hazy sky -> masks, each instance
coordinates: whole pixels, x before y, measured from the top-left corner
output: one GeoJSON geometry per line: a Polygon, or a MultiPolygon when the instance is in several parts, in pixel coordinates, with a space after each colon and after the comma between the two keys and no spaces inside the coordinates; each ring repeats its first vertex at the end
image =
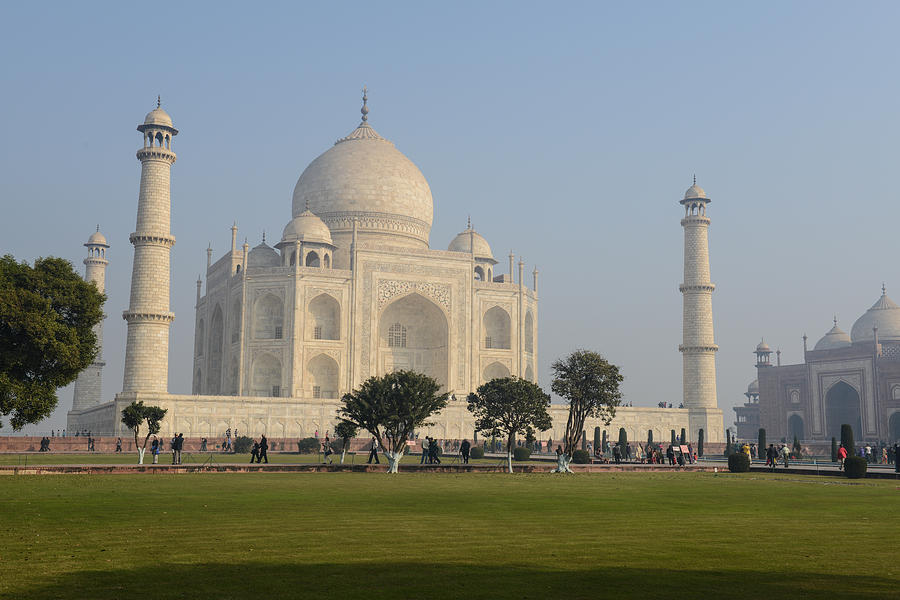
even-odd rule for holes
{"type": "MultiPolygon", "coordinates": [[[[4,3],[0,103],[6,115],[0,152],[0,251],[25,259],[53,255],[69,258],[83,274],[84,243],[98,222],[110,242],[105,334],[104,399],[121,390],[127,307],[140,165],[134,156],[142,137],[135,129],[160,95],[180,132],[174,143],[172,289],[170,392],[190,392],[196,279],[205,268],[208,242],[219,257],[229,244],[231,222],[256,246],[264,229],[275,239],[290,218],[292,189],[305,166],[359,123],[360,87],[368,84],[372,125],[418,165],[431,185],[435,206],[431,247],[444,249],[470,216],[504,267],[510,248],[541,270],[539,330],[540,382],[549,389],[549,363],[579,346],[599,351],[623,369],[625,400],[641,406],[680,400],[682,239],[680,199],[694,172],[712,200],[710,240],[720,405],[728,423],[755,371],[752,351],[761,337],[782,350],[784,363],[801,361],[803,332],[814,342],[830,328],[833,314],[845,330],[878,298],[882,281],[900,302],[896,233],[900,219],[896,177],[900,134],[897,30],[900,4],[803,2],[437,3],[359,3],[4,3]]],[[[39,430],[62,427],[73,396],[70,388],[61,391],[58,411],[39,430]]]]}

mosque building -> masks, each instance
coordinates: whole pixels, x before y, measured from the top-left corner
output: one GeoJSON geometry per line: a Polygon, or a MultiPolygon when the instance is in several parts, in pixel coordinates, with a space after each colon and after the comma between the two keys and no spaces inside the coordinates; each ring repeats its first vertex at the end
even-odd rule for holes
{"type": "MultiPolygon", "coordinates": [[[[757,407],[759,426],[765,429],[769,440],[783,439],[830,443],[832,437],[840,440],[841,424],[851,424],[855,441],[900,441],[900,307],[891,300],[882,285],[882,294],[872,307],[856,320],[848,334],[839,327],[836,317],[832,328],[809,350],[807,346],[807,336],[803,336],[804,362],[793,365],[780,365],[780,355],[772,365],[772,350],[763,340],[755,349],[757,373],[756,390],[758,397],[757,407]]],[[[752,418],[753,409],[751,405],[748,418],[752,418]]]]}
{"type": "MultiPolygon", "coordinates": [[[[220,437],[226,429],[274,438],[304,437],[333,429],[341,397],[370,377],[405,368],[431,375],[452,398],[426,433],[446,439],[472,438],[474,423],[464,398],[487,380],[511,375],[538,382],[538,269],[526,284],[525,263],[510,252],[507,269],[495,257],[488,241],[469,224],[442,251],[429,246],[434,209],[431,189],[418,167],[369,124],[368,96],[364,93],[360,125],[309,164],[294,187],[290,216],[279,238],[238,245],[238,227],[232,225],[230,249],[218,258],[208,248],[206,275],[197,281],[191,394],[170,394],[167,389],[169,328],[174,317],[169,306],[170,252],[176,241],[170,230],[169,172],[177,157],[172,148],[178,131],[159,103],[139,127],[144,143],[137,153],[141,169],[136,230],[129,236],[134,249],[130,304],[123,314],[127,327],[123,388],[113,401],[77,402],[70,415],[69,429],[123,434],[118,413],[136,399],[168,409],[161,433],[183,432],[187,437],[220,437]]],[[[608,430],[612,439],[623,426],[632,440],[644,440],[652,430],[657,440],[668,440],[669,432],[687,428],[695,440],[698,428],[706,427],[706,441],[715,442],[722,436],[721,412],[716,409],[715,383],[706,245],[705,195],[695,184],[685,197],[686,272],[683,293],[695,308],[685,326],[685,373],[703,388],[684,400],[685,409],[621,408],[608,430]]],[[[567,411],[563,405],[552,405],[554,425],[548,435],[559,440],[565,428],[567,411]]],[[[603,424],[588,421],[591,430],[603,424]]]]}

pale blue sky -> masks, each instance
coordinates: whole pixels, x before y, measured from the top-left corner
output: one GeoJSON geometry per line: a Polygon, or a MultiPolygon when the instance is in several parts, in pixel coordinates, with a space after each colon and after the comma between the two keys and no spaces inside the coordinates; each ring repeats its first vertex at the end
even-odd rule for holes
{"type": "MultiPolygon", "coordinates": [[[[125,329],[120,312],[127,307],[139,171],[137,126],[160,93],[179,130],[172,181],[174,246],[170,391],[189,392],[196,276],[204,269],[207,242],[220,254],[229,243],[232,220],[254,246],[265,229],[277,236],[290,216],[292,186],[306,165],[359,123],[359,88],[370,86],[370,123],[418,165],[431,185],[436,207],[431,246],[444,248],[470,215],[502,263],[511,248],[541,270],[540,377],[549,388],[549,363],[577,347],[596,349],[624,369],[626,401],[645,406],[681,398],[681,306],[682,234],[678,201],[695,174],[714,201],[709,209],[720,403],[729,425],[748,382],[755,378],[752,351],[761,336],[782,349],[786,363],[801,360],[803,331],[814,341],[828,330],[834,313],[845,330],[878,298],[882,281],[900,302],[896,236],[900,215],[895,178],[900,134],[897,30],[900,4],[801,2],[483,3],[82,3],[6,3],[0,10],[3,23],[0,103],[6,115],[0,147],[1,250],[24,260],[51,254],[70,258],[83,272],[84,242],[97,222],[110,240],[104,393],[108,400],[121,388],[125,329]]],[[[61,428],[72,399],[67,388],[56,415],[40,429],[61,428]]]]}

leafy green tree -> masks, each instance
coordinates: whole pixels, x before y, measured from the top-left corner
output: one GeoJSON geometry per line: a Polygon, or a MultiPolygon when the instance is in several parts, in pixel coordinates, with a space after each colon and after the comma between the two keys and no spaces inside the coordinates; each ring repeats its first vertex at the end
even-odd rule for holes
{"type": "Polygon", "coordinates": [[[616,407],[620,404],[622,396],[619,387],[623,379],[617,366],[610,363],[598,353],[581,349],[562,359],[555,361],[551,366],[554,376],[551,386],[552,391],[567,400],[569,411],[564,438],[564,450],[558,461],[557,467],[553,472],[571,472],[569,466],[581,436],[585,420],[589,418],[599,418],[607,427],[615,416],[616,407]]]}
{"type": "Polygon", "coordinates": [[[468,409],[474,416],[476,429],[486,435],[503,436],[506,440],[508,471],[512,473],[513,448],[516,434],[520,434],[533,437],[535,430],[544,432],[549,429],[553,423],[548,411],[551,399],[537,384],[514,376],[494,379],[478,387],[476,393],[468,395],[468,409]]]}
{"type": "Polygon", "coordinates": [[[93,329],[103,317],[102,308],[105,297],[94,284],[83,280],[75,271],[71,263],[63,259],[50,257],[37,259],[32,267],[26,262],[18,262],[9,254],[0,258],[0,416],[9,416],[13,429],[18,430],[28,423],[36,423],[50,415],[58,404],[57,389],[73,382],[81,371],[91,364],[98,352],[96,335],[93,329]]]}
{"type": "Polygon", "coordinates": [[[122,410],[122,415],[121,422],[129,429],[133,432],[135,445],[138,451],[139,457],[138,465],[143,463],[147,442],[150,436],[159,433],[161,427],[161,423],[167,411],[157,406],[145,405],[142,400],[137,402],[133,402],[122,410]],[[147,433],[141,446],[138,440],[141,427],[146,421],[147,433]]]}
{"type": "Polygon", "coordinates": [[[358,427],[349,421],[341,420],[335,428],[335,436],[342,439],[340,464],[344,464],[346,453],[349,448],[350,442],[357,435],[358,427]]]}
{"type": "Polygon", "coordinates": [[[397,473],[399,463],[406,449],[407,442],[418,428],[432,425],[427,419],[447,406],[448,393],[439,394],[440,385],[431,377],[417,372],[401,370],[378,377],[370,377],[356,390],[344,395],[342,399],[343,406],[338,411],[341,418],[370,433],[376,440],[389,462],[388,473],[397,473]]]}

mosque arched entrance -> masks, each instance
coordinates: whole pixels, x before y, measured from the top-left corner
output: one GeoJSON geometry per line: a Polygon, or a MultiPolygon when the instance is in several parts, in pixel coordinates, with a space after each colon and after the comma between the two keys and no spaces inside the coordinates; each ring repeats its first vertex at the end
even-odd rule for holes
{"type": "Polygon", "coordinates": [[[900,411],[899,411],[892,414],[889,420],[889,442],[896,442],[900,441],[900,411]]]}
{"type": "Polygon", "coordinates": [[[860,398],[857,391],[844,381],[839,381],[827,391],[825,399],[826,429],[827,437],[834,437],[839,440],[841,433],[841,424],[849,424],[853,430],[855,440],[861,440],[860,398]]]}
{"type": "Polygon", "coordinates": [[[798,440],[804,440],[804,424],[801,416],[794,414],[789,417],[788,422],[788,427],[789,441],[791,441],[795,438],[798,440]]]}
{"type": "Polygon", "coordinates": [[[446,390],[448,379],[449,324],[444,312],[433,302],[416,293],[412,293],[393,302],[384,309],[379,320],[378,335],[378,373],[383,374],[399,370],[412,370],[431,376],[446,390]]]}

